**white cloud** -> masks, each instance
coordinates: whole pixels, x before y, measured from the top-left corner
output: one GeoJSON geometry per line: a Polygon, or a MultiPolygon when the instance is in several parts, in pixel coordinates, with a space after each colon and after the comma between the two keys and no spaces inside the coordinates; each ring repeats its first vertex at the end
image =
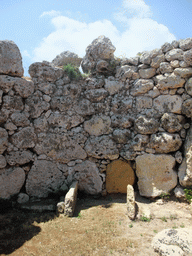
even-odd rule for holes
{"type": "Polygon", "coordinates": [[[116,13],[116,19],[125,24],[125,28],[123,32],[120,32],[112,22],[108,20],[100,20],[90,23],[82,22],[62,15],[52,18],[51,21],[55,28],[55,30],[42,40],[41,44],[36,48],[34,50],[33,61],[40,61],[44,60],[51,61],[60,53],[67,50],[74,52],[80,56],[78,57],[83,57],[85,54],[86,47],[96,38],[102,34],[111,39],[113,45],[116,47],[115,56],[119,56],[123,55],[129,57],[133,57],[139,52],[146,50],[151,50],[159,47],[166,42],[170,42],[176,39],[174,35],[170,33],[169,29],[164,24],[160,24],[151,18],[150,19],[151,13],[149,6],[142,0],[123,0],[123,4],[124,12],[120,13],[116,13]],[[133,11],[133,16],[131,19],[128,15],[129,11],[133,11]]]}
{"type": "Polygon", "coordinates": [[[53,17],[58,16],[62,13],[60,11],[50,10],[52,11],[43,12],[40,17],[41,18],[45,16],[49,16],[53,17]]]}
{"type": "Polygon", "coordinates": [[[21,53],[23,57],[27,57],[31,58],[31,55],[27,52],[29,51],[25,50],[21,52],[21,53]]]}

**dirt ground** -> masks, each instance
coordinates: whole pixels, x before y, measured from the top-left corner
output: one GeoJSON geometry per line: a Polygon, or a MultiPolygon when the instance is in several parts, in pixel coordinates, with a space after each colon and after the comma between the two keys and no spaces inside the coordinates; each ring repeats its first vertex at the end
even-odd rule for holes
{"type": "Polygon", "coordinates": [[[163,229],[170,228],[192,228],[192,224],[191,205],[185,202],[180,202],[174,198],[154,200],[151,200],[137,196],[136,200],[138,208],[138,214],[136,220],[132,221],[128,218],[126,210],[126,195],[117,194],[115,195],[110,195],[96,199],[89,197],[82,197],[78,198],[74,216],[70,219],[62,214],[58,215],[52,212],[42,213],[26,212],[16,209],[7,211],[6,213],[0,215],[0,255],[12,255],[16,256],[37,255],[66,255],[89,256],[96,255],[103,256],[112,255],[149,256],[158,255],[151,246],[151,242],[154,236],[163,229]]]}

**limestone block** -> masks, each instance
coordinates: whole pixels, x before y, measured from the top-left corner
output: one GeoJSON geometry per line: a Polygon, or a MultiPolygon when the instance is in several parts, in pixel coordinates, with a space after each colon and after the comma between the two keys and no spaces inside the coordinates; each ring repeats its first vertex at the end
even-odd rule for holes
{"type": "Polygon", "coordinates": [[[192,96],[192,78],[189,78],[186,83],[185,85],[185,89],[190,96],[192,96]]]}
{"type": "Polygon", "coordinates": [[[163,90],[172,89],[178,88],[183,86],[185,82],[185,80],[178,75],[173,73],[167,76],[160,75],[156,76],[157,81],[157,85],[156,86],[159,90],[163,90]]]}
{"type": "Polygon", "coordinates": [[[25,173],[23,169],[19,167],[16,168],[2,169],[0,173],[0,198],[5,199],[10,199],[10,197],[18,193],[22,187],[25,181],[25,173]]]}
{"type": "Polygon", "coordinates": [[[127,162],[122,160],[114,160],[114,161],[107,165],[106,176],[106,189],[108,193],[127,193],[127,186],[128,184],[133,185],[135,181],[135,175],[130,163],[127,162]]]}
{"type": "MultiPolygon", "coordinates": [[[[17,93],[23,98],[26,98],[30,96],[34,91],[34,83],[31,81],[25,80],[27,79],[19,78],[12,78],[14,81],[14,88],[17,93]]],[[[9,79],[11,80],[10,77],[9,79]]]]}
{"type": "Polygon", "coordinates": [[[38,83],[37,86],[39,90],[47,95],[53,94],[53,93],[56,89],[56,88],[55,84],[47,82],[48,83],[38,83]]]}
{"type": "Polygon", "coordinates": [[[192,230],[187,228],[183,228],[181,229],[165,229],[158,233],[153,239],[151,244],[155,251],[159,253],[159,254],[163,256],[170,255],[179,255],[183,256],[192,254],[192,230]]]}
{"type": "Polygon", "coordinates": [[[187,51],[184,53],[184,59],[185,63],[189,66],[192,66],[192,49],[187,51]]]}
{"type": "Polygon", "coordinates": [[[136,157],[136,174],[138,178],[138,184],[140,195],[148,197],[156,197],[162,194],[163,193],[167,193],[177,185],[177,175],[175,171],[173,169],[175,165],[175,158],[170,155],[160,154],[161,155],[145,154],[144,155],[136,157]]]}
{"type": "Polygon", "coordinates": [[[104,84],[105,89],[109,92],[110,95],[114,95],[114,94],[118,93],[119,90],[123,88],[124,84],[121,82],[116,80],[112,80],[112,81],[108,79],[105,79],[105,86],[104,84]]]}
{"type": "Polygon", "coordinates": [[[92,162],[88,160],[86,160],[79,164],[76,164],[72,169],[72,174],[74,174],[74,179],[78,181],[78,186],[79,190],[83,191],[88,194],[95,195],[101,193],[103,184],[102,180],[100,176],[99,170],[94,162],[92,162]]]}
{"type": "Polygon", "coordinates": [[[151,66],[151,67],[155,68],[159,68],[160,64],[165,60],[165,55],[163,54],[159,55],[158,55],[152,59],[151,66]]]}
{"type": "Polygon", "coordinates": [[[9,152],[6,156],[6,159],[9,165],[15,165],[17,164],[22,165],[28,163],[33,160],[33,154],[29,151],[25,151],[26,150],[22,151],[13,151],[9,152]]]}
{"type": "Polygon", "coordinates": [[[29,121],[26,113],[24,112],[17,111],[15,112],[11,115],[11,119],[14,124],[18,127],[25,127],[30,125],[30,121],[29,121]]]}
{"type": "Polygon", "coordinates": [[[102,88],[98,89],[93,89],[85,91],[85,97],[92,102],[99,102],[104,99],[108,96],[108,92],[102,88]]]}
{"type": "Polygon", "coordinates": [[[7,149],[8,143],[8,134],[6,130],[0,127],[0,154],[4,154],[2,153],[7,149]]]}
{"type": "Polygon", "coordinates": [[[154,68],[150,68],[146,69],[140,69],[139,72],[140,77],[144,79],[148,79],[152,77],[156,74],[156,69],[154,68]]]}
{"type": "Polygon", "coordinates": [[[128,217],[132,220],[134,220],[136,215],[136,208],[135,197],[134,190],[132,185],[127,185],[127,211],[128,217]]]}
{"type": "Polygon", "coordinates": [[[60,188],[63,184],[65,180],[65,177],[63,173],[57,168],[56,164],[50,161],[42,160],[36,160],[28,174],[26,182],[26,191],[29,196],[32,196],[40,198],[48,197],[49,193],[55,193],[59,192],[60,188]]]}
{"type": "Polygon", "coordinates": [[[50,105],[48,102],[44,101],[42,96],[44,95],[37,95],[35,92],[34,94],[30,96],[26,99],[26,103],[29,107],[29,113],[32,118],[37,118],[44,112],[42,111],[47,111],[49,109],[50,105]]]}
{"type": "Polygon", "coordinates": [[[84,148],[87,153],[88,156],[91,156],[100,159],[105,158],[103,159],[108,159],[113,160],[118,158],[119,156],[119,152],[116,146],[116,144],[109,136],[105,135],[102,136],[93,138],[90,138],[86,141],[85,148],[84,148]]]}
{"type": "Polygon", "coordinates": [[[22,59],[20,51],[16,44],[12,41],[8,40],[1,40],[0,43],[0,73],[2,74],[6,74],[14,76],[22,77],[24,73],[24,70],[22,66],[22,59]]]}
{"type": "Polygon", "coordinates": [[[116,143],[120,144],[124,144],[127,143],[128,139],[132,138],[131,137],[131,131],[127,129],[119,130],[121,129],[117,129],[113,131],[113,139],[116,143]]]}
{"type": "Polygon", "coordinates": [[[178,60],[183,60],[183,52],[184,54],[183,50],[179,49],[173,49],[169,51],[165,54],[165,57],[167,61],[178,60]]]}
{"type": "Polygon", "coordinates": [[[103,116],[94,116],[89,120],[84,122],[84,127],[85,131],[87,131],[90,135],[99,136],[105,134],[109,134],[111,131],[110,124],[111,126],[111,121],[110,117],[102,115],[103,116]]]}
{"type": "Polygon", "coordinates": [[[154,150],[158,153],[166,153],[173,152],[179,150],[180,146],[182,145],[182,141],[179,135],[180,134],[171,134],[163,132],[161,133],[152,134],[150,140],[150,144],[151,148],[156,149],[154,150]]]}
{"type": "Polygon", "coordinates": [[[192,76],[192,68],[176,68],[174,71],[175,74],[181,76],[179,77],[188,78],[192,76]]]}
{"type": "Polygon", "coordinates": [[[140,57],[140,62],[144,64],[150,64],[151,62],[151,58],[152,60],[150,52],[145,51],[145,52],[142,53],[140,57]]]}
{"type": "Polygon", "coordinates": [[[71,161],[71,160],[80,159],[84,159],[88,156],[87,155],[85,151],[82,147],[73,140],[66,135],[60,134],[46,133],[48,134],[43,133],[41,137],[38,138],[36,145],[34,149],[37,154],[42,155],[40,154],[45,154],[49,157],[50,157],[56,161],[62,163],[67,163],[71,161]]]}
{"type": "Polygon", "coordinates": [[[182,105],[182,114],[186,115],[188,118],[192,118],[192,98],[188,98],[190,99],[185,100],[182,105]]]}
{"type": "Polygon", "coordinates": [[[158,120],[157,120],[153,118],[149,118],[145,116],[140,115],[135,121],[135,129],[138,133],[145,134],[152,134],[157,132],[159,127],[159,123],[158,120]]]}
{"type": "Polygon", "coordinates": [[[161,62],[160,65],[160,71],[162,74],[167,73],[171,73],[173,70],[172,66],[167,62],[161,62]]]}
{"type": "Polygon", "coordinates": [[[165,42],[167,43],[164,43],[161,47],[162,51],[165,53],[173,49],[173,45],[170,45],[172,44],[165,42]]]}
{"type": "Polygon", "coordinates": [[[152,108],[152,99],[149,97],[144,96],[140,96],[136,98],[136,108],[139,110],[143,109],[147,109],[152,108]]]}
{"type": "Polygon", "coordinates": [[[6,167],[7,163],[6,158],[2,155],[0,155],[0,169],[6,167]]]}
{"type": "Polygon", "coordinates": [[[133,124],[133,117],[132,119],[130,115],[113,115],[111,118],[111,126],[113,127],[126,128],[130,128],[133,124]]]}
{"type": "Polygon", "coordinates": [[[192,48],[192,38],[186,38],[188,39],[184,39],[179,42],[179,47],[183,50],[188,50],[192,48]]]}
{"type": "Polygon", "coordinates": [[[183,186],[191,186],[192,184],[192,140],[192,127],[190,127],[187,133],[187,136],[184,143],[184,156],[183,161],[179,168],[179,174],[178,172],[179,180],[180,184],[183,186]]]}
{"type": "Polygon", "coordinates": [[[40,117],[36,119],[34,119],[34,127],[36,132],[46,132],[48,129],[49,128],[47,120],[45,117],[40,117]]]}
{"type": "Polygon", "coordinates": [[[156,98],[155,98],[153,102],[154,108],[158,111],[162,113],[170,112],[172,113],[181,114],[182,104],[183,101],[181,97],[177,95],[161,95],[156,98]]]}
{"type": "Polygon", "coordinates": [[[141,95],[146,93],[154,87],[154,83],[152,79],[139,79],[134,82],[133,86],[130,91],[130,94],[134,96],[141,95]]]}
{"type": "Polygon", "coordinates": [[[69,191],[68,192],[65,197],[65,205],[64,214],[69,217],[72,217],[74,212],[77,198],[78,185],[78,181],[74,181],[70,187],[69,191]]]}
{"type": "Polygon", "coordinates": [[[63,66],[69,64],[74,65],[79,67],[82,60],[82,58],[78,58],[80,57],[76,54],[72,52],[68,51],[65,51],[61,53],[55,57],[52,61],[52,63],[56,66],[63,66]]]}
{"type": "Polygon", "coordinates": [[[34,132],[34,128],[30,127],[24,127],[26,128],[21,128],[23,129],[13,135],[11,138],[12,143],[17,147],[21,149],[33,148],[35,146],[37,138],[35,133],[34,132]]]}
{"type": "Polygon", "coordinates": [[[182,115],[178,115],[171,113],[165,113],[161,118],[161,124],[162,126],[166,131],[171,133],[178,132],[183,128],[183,125],[185,121],[184,117],[182,115]]]}
{"type": "Polygon", "coordinates": [[[82,99],[80,99],[74,107],[75,112],[78,114],[82,116],[87,116],[87,115],[89,116],[94,114],[95,112],[95,110],[92,104],[89,100],[85,99],[80,100],[82,99]]]}
{"type": "Polygon", "coordinates": [[[147,146],[149,142],[149,136],[147,135],[137,134],[132,140],[130,143],[130,149],[133,149],[135,151],[144,151],[147,146]]]}
{"type": "Polygon", "coordinates": [[[10,110],[12,112],[18,111],[22,111],[24,108],[23,102],[21,97],[19,96],[13,96],[5,95],[3,98],[3,104],[2,108],[7,109],[5,110],[10,110]]]}

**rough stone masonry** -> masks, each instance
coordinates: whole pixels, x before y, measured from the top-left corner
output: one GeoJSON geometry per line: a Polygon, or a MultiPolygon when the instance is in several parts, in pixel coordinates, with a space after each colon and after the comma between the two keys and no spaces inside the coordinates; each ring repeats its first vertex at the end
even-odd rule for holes
{"type": "Polygon", "coordinates": [[[161,48],[148,52],[144,52],[135,57],[122,59],[114,57],[115,48],[110,40],[104,36],[100,36],[87,47],[85,56],[82,60],[75,54],[65,51],[50,63],[45,61],[34,63],[28,68],[31,79],[25,79],[23,75],[22,58],[19,50],[13,41],[0,41],[0,199],[10,199],[13,195],[26,194],[25,198],[46,198],[51,193],[65,192],[74,181],[78,181],[79,189],[91,195],[107,192],[126,192],[128,182],[133,185],[137,176],[140,195],[151,197],[156,197],[163,193],[167,193],[179,185],[184,187],[192,184],[192,129],[191,125],[192,109],[192,38],[164,44],[161,48]],[[68,63],[81,63],[83,71],[90,74],[87,78],[71,79],[61,66],[68,63]]]}

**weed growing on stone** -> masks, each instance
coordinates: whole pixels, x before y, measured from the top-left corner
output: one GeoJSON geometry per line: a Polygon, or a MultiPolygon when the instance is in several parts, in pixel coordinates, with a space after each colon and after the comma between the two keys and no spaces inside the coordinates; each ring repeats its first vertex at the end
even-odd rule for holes
{"type": "Polygon", "coordinates": [[[170,197],[170,193],[163,193],[159,196],[163,199],[168,200],[170,197]]]}
{"type": "Polygon", "coordinates": [[[179,226],[182,228],[186,227],[185,226],[183,223],[179,226]]]}
{"type": "Polygon", "coordinates": [[[77,218],[80,218],[78,219],[82,218],[82,214],[80,213],[79,213],[77,218]]]}
{"type": "Polygon", "coordinates": [[[151,217],[149,218],[144,215],[143,214],[140,218],[140,220],[146,222],[150,222],[151,221],[151,217]]]}
{"type": "Polygon", "coordinates": [[[63,71],[66,71],[70,79],[74,79],[77,80],[81,78],[81,75],[79,70],[78,67],[75,66],[71,64],[66,64],[68,65],[64,65],[63,69],[65,70],[63,71]]]}
{"type": "Polygon", "coordinates": [[[133,226],[133,224],[131,224],[130,223],[129,228],[132,228],[133,226]]]}
{"type": "Polygon", "coordinates": [[[153,230],[154,233],[158,233],[158,231],[157,230],[153,230]]]}
{"type": "Polygon", "coordinates": [[[192,201],[192,186],[191,186],[189,187],[188,187],[184,189],[186,199],[190,204],[192,201]]]}

